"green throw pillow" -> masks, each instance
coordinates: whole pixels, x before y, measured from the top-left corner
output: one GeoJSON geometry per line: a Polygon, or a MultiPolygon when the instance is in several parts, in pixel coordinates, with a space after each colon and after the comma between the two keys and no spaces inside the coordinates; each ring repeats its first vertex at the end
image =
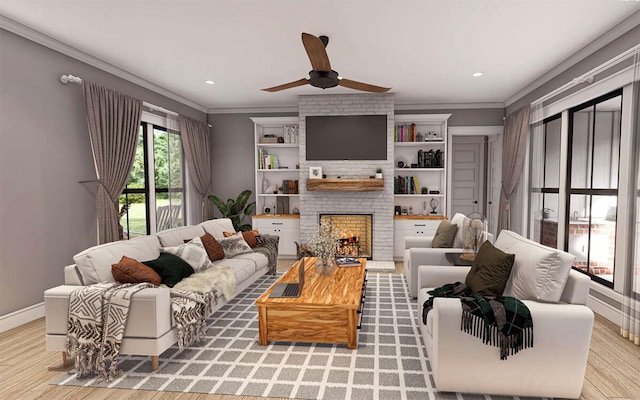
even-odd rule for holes
{"type": "Polygon", "coordinates": [[[188,263],[178,256],[168,253],[161,252],[159,257],[157,259],[149,261],[145,261],[142,263],[153,269],[162,278],[162,283],[170,287],[172,287],[184,278],[189,276],[194,273],[193,269],[188,263]]]}
{"type": "Polygon", "coordinates": [[[465,280],[465,284],[472,293],[484,296],[502,296],[514,262],[515,254],[508,254],[494,247],[489,241],[485,241],[480,248],[474,260],[470,271],[465,280]]]}
{"type": "Polygon", "coordinates": [[[432,248],[449,248],[453,247],[453,244],[458,227],[457,225],[450,222],[444,219],[439,225],[433,238],[432,243],[432,248]]]}

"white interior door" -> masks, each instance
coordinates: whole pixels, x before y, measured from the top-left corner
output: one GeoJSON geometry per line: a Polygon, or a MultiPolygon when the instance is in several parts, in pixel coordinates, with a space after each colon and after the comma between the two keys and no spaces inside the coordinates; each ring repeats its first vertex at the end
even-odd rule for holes
{"type": "Polygon", "coordinates": [[[502,162],[502,135],[489,136],[488,157],[488,166],[487,170],[488,174],[487,180],[489,181],[487,193],[487,212],[488,228],[489,232],[493,234],[495,239],[497,235],[499,200],[500,202],[502,162]]]}
{"type": "Polygon", "coordinates": [[[454,136],[452,142],[452,168],[451,215],[458,213],[462,213],[466,215],[474,212],[482,214],[484,202],[484,136],[474,136],[470,137],[462,136],[454,136]]]}

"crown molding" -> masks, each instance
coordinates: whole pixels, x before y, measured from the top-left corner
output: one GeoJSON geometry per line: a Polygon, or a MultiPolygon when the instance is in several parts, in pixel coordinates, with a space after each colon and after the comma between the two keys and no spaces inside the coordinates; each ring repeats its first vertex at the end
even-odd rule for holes
{"type": "Polygon", "coordinates": [[[299,109],[297,105],[284,105],[282,106],[275,106],[253,107],[245,107],[223,108],[209,108],[206,110],[207,114],[235,114],[248,113],[252,114],[267,113],[298,113],[299,109]]]}
{"type": "Polygon", "coordinates": [[[77,60],[140,86],[162,95],[166,97],[203,112],[208,111],[205,107],[189,99],[183,97],[122,69],[82,51],[51,37],[26,26],[4,16],[0,15],[0,28],[4,29],[10,32],[36,43],[77,60]]]}
{"type": "Polygon", "coordinates": [[[505,104],[501,102],[484,102],[462,103],[430,103],[398,104],[397,101],[394,107],[395,111],[420,110],[454,109],[480,109],[501,108],[505,108],[505,104]]]}
{"type": "Polygon", "coordinates": [[[517,101],[568,69],[604,47],[640,24],[640,11],[638,11],[584,47],[544,74],[533,82],[517,92],[505,101],[505,106],[508,107],[517,101]]]}

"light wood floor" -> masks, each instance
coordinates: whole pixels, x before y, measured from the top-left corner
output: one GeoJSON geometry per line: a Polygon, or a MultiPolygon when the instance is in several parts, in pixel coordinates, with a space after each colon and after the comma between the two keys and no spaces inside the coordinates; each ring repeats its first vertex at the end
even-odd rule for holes
{"type": "MultiPolygon", "coordinates": [[[[167,399],[192,400],[254,400],[263,398],[239,396],[188,394],[164,392],[59,386],[49,384],[67,371],[62,366],[61,352],[45,352],[45,326],[44,319],[40,319],[0,334],[0,399],[22,400],[37,399],[110,399],[162,400],[167,399]]],[[[581,399],[588,400],[613,399],[640,399],[640,348],[619,336],[617,327],[600,316],[596,316],[588,364],[581,399]]]]}

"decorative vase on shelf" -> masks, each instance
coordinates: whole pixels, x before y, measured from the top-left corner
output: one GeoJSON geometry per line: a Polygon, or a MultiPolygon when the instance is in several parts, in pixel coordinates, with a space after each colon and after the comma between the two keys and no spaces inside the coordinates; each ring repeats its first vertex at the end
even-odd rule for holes
{"type": "Polygon", "coordinates": [[[328,258],[317,258],[314,265],[315,269],[318,274],[322,276],[326,276],[330,275],[334,273],[337,267],[336,261],[334,257],[328,258]]]}

